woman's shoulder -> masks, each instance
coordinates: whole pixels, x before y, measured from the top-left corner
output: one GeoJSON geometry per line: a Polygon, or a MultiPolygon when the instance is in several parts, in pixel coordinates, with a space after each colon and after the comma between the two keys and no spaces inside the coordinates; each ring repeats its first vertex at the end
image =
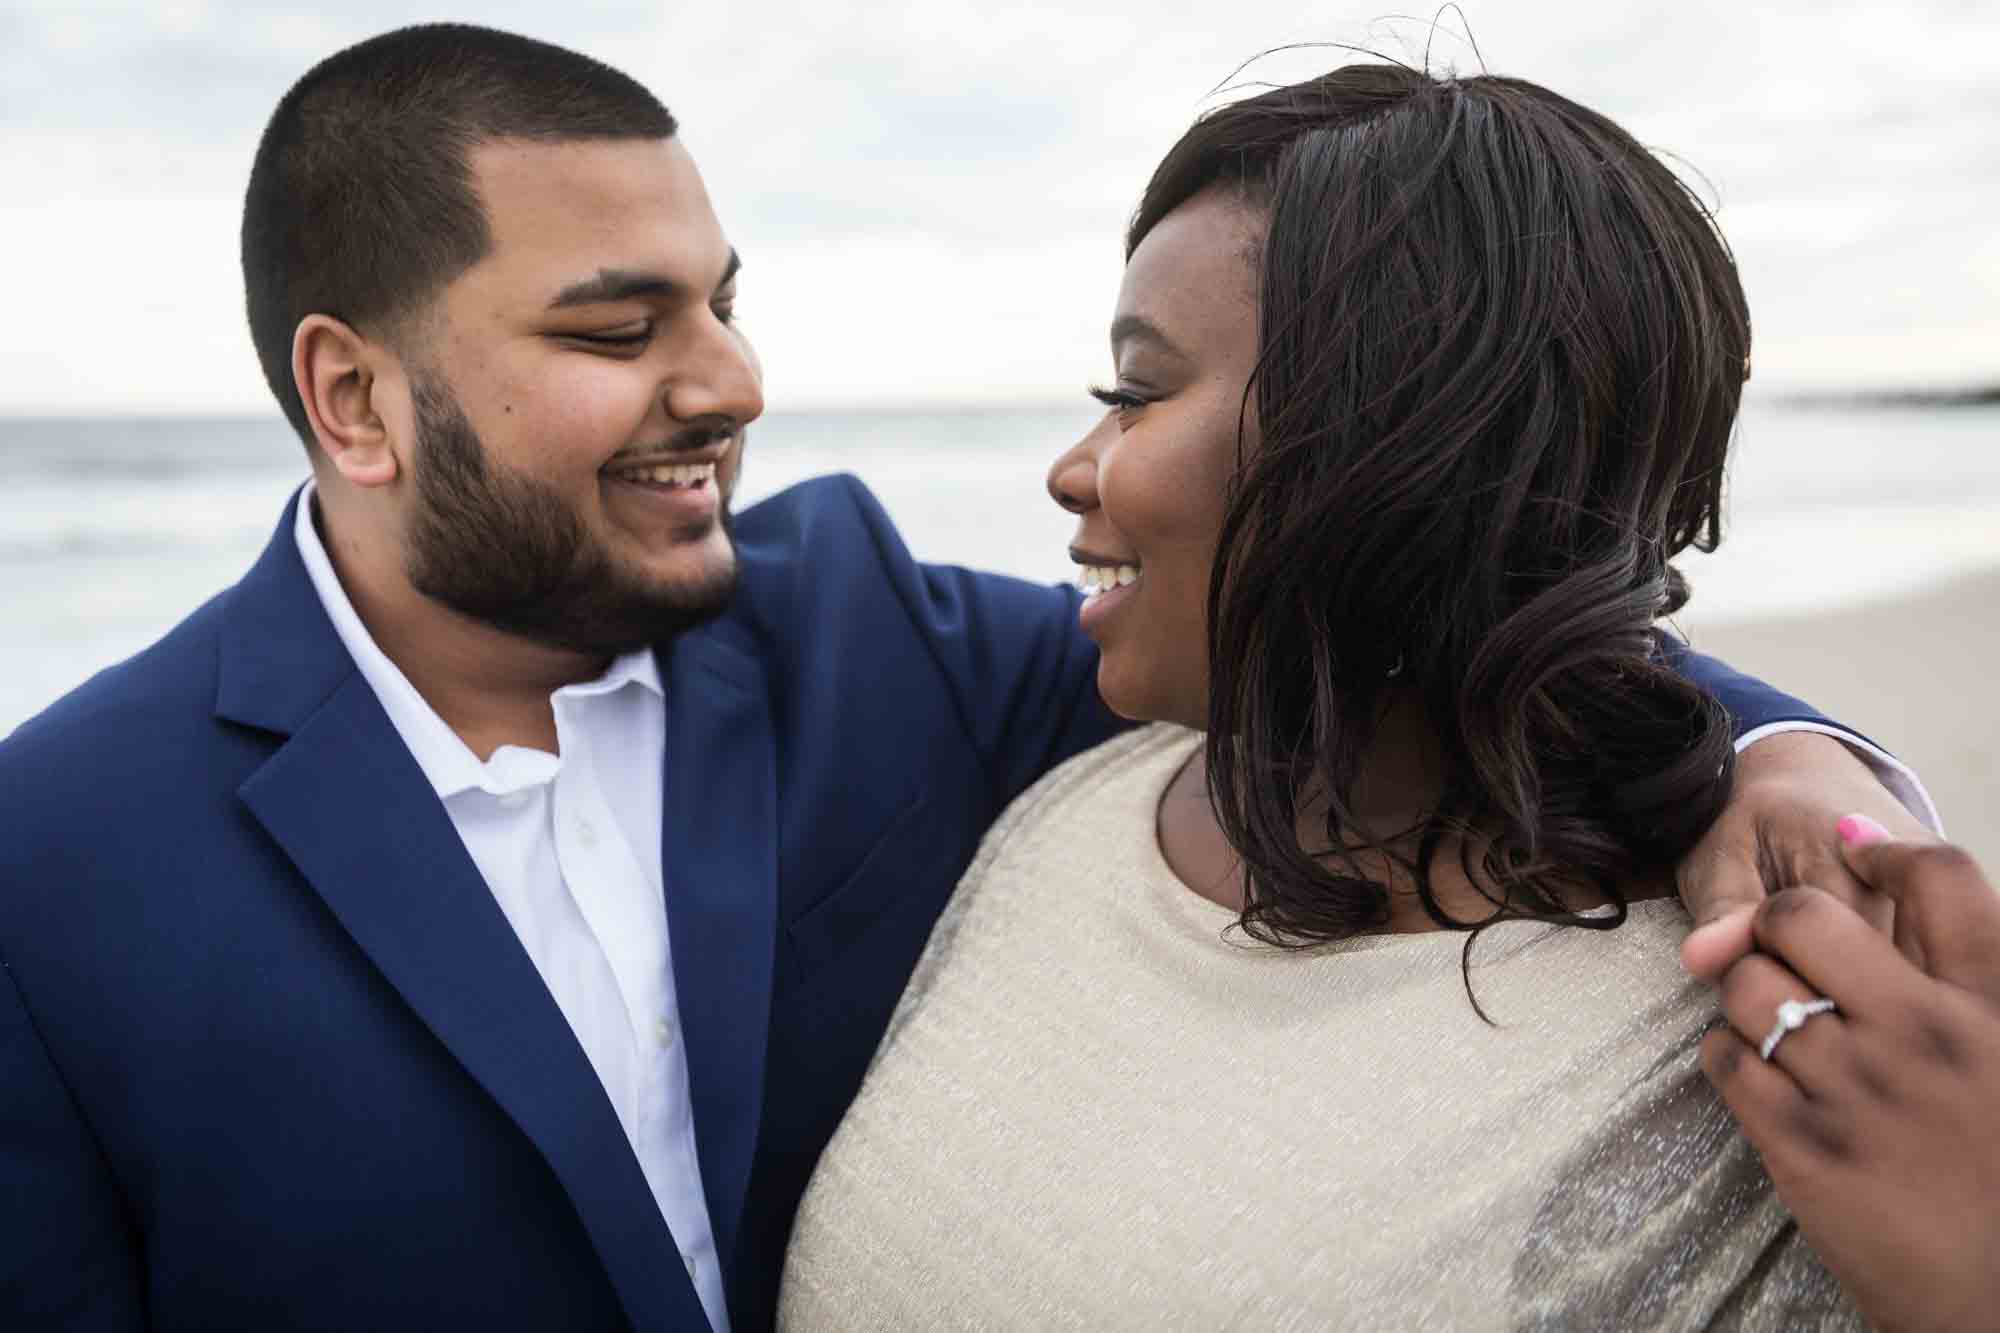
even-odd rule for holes
{"type": "Polygon", "coordinates": [[[1077,886],[1106,883],[1135,862],[1143,863],[1154,838],[1153,820],[1160,789],[1201,741],[1201,733],[1169,724],[1154,724],[1123,733],[1056,766],[1010,804],[988,832],[936,923],[879,1050],[887,1050],[949,971],[978,971],[966,953],[1004,959],[1016,957],[1029,940],[1051,948],[1046,922],[1058,913],[1075,928],[1082,901],[1077,886]]]}
{"type": "Polygon", "coordinates": [[[1046,801],[1051,795],[1121,780],[1132,780],[1144,773],[1164,768],[1170,774],[1202,742],[1204,733],[1174,723],[1156,722],[1130,729],[1059,764],[1018,797],[995,826],[996,830],[1018,812],[1046,801]]]}
{"type": "Polygon", "coordinates": [[[1084,829],[1129,823],[1139,815],[1150,829],[1160,789],[1203,739],[1200,732],[1170,723],[1154,723],[1119,735],[1056,766],[1012,802],[985,835],[977,855],[961,881],[961,888],[979,880],[1001,854],[1058,821],[1084,829]]]}

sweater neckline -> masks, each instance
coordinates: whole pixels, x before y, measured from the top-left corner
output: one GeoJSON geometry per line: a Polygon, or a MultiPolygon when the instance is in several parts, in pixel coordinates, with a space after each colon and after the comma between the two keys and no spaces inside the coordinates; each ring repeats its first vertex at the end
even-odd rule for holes
{"type": "MultiPolygon", "coordinates": [[[[1206,741],[1204,733],[1162,723],[1157,743],[1147,747],[1144,781],[1133,784],[1141,808],[1140,867],[1155,908],[1191,936],[1236,956],[1308,959],[1388,949],[1416,950],[1446,947],[1455,952],[1464,949],[1467,932],[1449,931],[1361,935],[1294,950],[1257,941],[1237,928],[1238,913],[1202,895],[1182,880],[1166,860],[1158,835],[1159,811],[1169,786],[1191,753],[1206,741]]],[[[1562,928],[1546,922],[1525,920],[1497,923],[1485,931],[1490,945],[1501,947],[1522,928],[1543,931],[1562,928]]],[[[1627,905],[1628,921],[1681,910],[1677,898],[1640,899],[1627,905]]],[[[1609,906],[1584,913],[1610,915],[1609,906]]]]}

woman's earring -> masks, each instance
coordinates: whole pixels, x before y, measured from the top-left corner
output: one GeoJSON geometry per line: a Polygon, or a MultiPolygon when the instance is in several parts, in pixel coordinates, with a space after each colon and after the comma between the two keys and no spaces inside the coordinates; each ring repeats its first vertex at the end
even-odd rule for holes
{"type": "Polygon", "coordinates": [[[1386,678],[1393,679],[1401,674],[1404,669],[1405,661],[1404,656],[1400,654],[1394,664],[1386,673],[1386,678]]]}

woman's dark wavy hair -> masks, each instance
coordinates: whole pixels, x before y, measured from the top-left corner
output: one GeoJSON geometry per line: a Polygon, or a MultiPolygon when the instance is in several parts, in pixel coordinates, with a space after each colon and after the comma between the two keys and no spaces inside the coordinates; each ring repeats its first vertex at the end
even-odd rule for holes
{"type": "Polygon", "coordinates": [[[1610,928],[1624,921],[1624,886],[1670,867],[1696,842],[1726,801],[1734,766],[1730,723],[1718,705],[1667,665],[1675,646],[1653,627],[1688,597],[1671,555],[1717,544],[1724,461],[1750,353],[1749,318],[1733,260],[1708,211],[1669,169],[1607,118],[1531,83],[1502,77],[1440,78],[1394,65],[1354,65],[1209,112],[1176,143],[1153,175],[1127,237],[1127,255],[1163,217],[1204,190],[1232,190],[1267,219],[1259,258],[1260,350],[1245,404],[1259,439],[1240,453],[1209,592],[1210,735],[1208,777],[1222,826],[1248,871],[1244,930],[1271,944],[1302,945],[1350,935],[1385,921],[1388,890],[1360,871],[1360,848],[1388,854],[1412,874],[1425,911],[1448,929],[1527,917],[1610,928]],[[1360,834],[1349,800],[1390,692],[1415,691],[1442,747],[1445,785],[1439,805],[1394,848],[1360,834]],[[1452,839],[1493,911],[1472,921],[1447,914],[1431,890],[1431,865],[1452,839]],[[1301,846],[1296,818],[1303,800],[1324,801],[1327,851],[1301,846]],[[1576,916],[1576,889],[1589,886],[1616,904],[1610,915],[1576,916]]]}

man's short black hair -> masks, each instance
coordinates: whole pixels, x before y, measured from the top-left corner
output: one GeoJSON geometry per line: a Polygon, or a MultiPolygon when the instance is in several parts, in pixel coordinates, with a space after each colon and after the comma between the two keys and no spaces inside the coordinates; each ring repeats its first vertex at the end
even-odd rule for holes
{"type": "Polygon", "coordinates": [[[382,337],[488,252],[489,222],[471,179],[470,154],[482,142],[512,138],[554,141],[672,137],[678,127],[666,107],[637,81],[597,60],[541,41],[471,25],[433,24],[395,30],[340,51],[306,73],[280,101],[260,141],[246,194],[241,241],[248,321],[264,375],[286,416],[310,448],[313,436],[291,369],[292,340],[299,322],[313,312],[328,315],[382,337]]]}

